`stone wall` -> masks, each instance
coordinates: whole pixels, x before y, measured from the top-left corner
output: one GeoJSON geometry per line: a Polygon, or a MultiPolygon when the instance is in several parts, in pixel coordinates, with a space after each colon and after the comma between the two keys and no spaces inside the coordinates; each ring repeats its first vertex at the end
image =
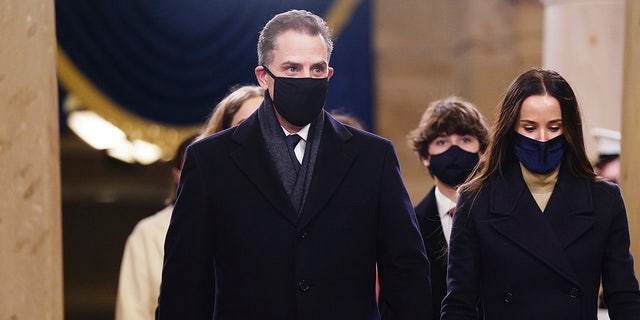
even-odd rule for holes
{"type": "Polygon", "coordinates": [[[375,3],[374,40],[376,63],[376,81],[377,133],[392,140],[396,147],[406,185],[414,203],[421,199],[433,183],[419,163],[415,154],[411,152],[406,142],[406,134],[417,126],[420,116],[430,102],[452,94],[458,95],[476,104],[490,122],[506,87],[521,72],[531,67],[540,66],[542,53],[542,5],[537,1],[498,0],[434,1],[411,0],[407,1],[379,0],[375,3]]]}

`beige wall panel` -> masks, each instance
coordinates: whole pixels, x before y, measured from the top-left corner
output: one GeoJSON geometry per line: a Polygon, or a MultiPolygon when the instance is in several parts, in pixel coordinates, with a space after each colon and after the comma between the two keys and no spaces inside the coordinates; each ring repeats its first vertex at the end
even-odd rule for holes
{"type": "Polygon", "coordinates": [[[418,164],[416,155],[410,150],[406,142],[406,134],[417,126],[420,116],[430,101],[452,93],[455,88],[455,67],[450,55],[464,25],[464,19],[455,18],[463,2],[439,1],[407,1],[379,0],[375,6],[374,48],[376,60],[376,87],[377,125],[376,132],[394,141],[401,165],[403,176],[413,202],[419,201],[433,183],[418,164]]]}
{"type": "Polygon", "coordinates": [[[411,0],[405,1],[379,0],[375,2],[374,43],[376,62],[376,79],[377,133],[392,140],[396,147],[404,179],[413,202],[418,203],[434,183],[419,164],[416,156],[409,148],[406,142],[406,134],[417,126],[420,116],[431,101],[453,94],[461,96],[476,104],[490,121],[505,88],[517,74],[525,69],[540,65],[542,50],[542,5],[537,1],[486,0],[482,1],[427,1],[411,0]]]}
{"type": "Polygon", "coordinates": [[[542,6],[536,1],[515,1],[494,0],[490,1],[467,1],[467,5],[469,25],[465,32],[463,44],[457,46],[465,49],[459,51],[456,57],[458,69],[458,82],[465,97],[475,103],[490,121],[495,113],[505,91],[507,87],[516,76],[525,70],[539,66],[541,62],[542,34],[541,28],[542,22],[542,6]]]}
{"type": "Polygon", "coordinates": [[[624,65],[622,125],[621,177],[621,183],[627,209],[631,235],[631,245],[632,253],[635,258],[635,265],[636,275],[640,275],[640,201],[638,201],[640,193],[640,165],[640,145],[636,142],[640,141],[640,94],[640,1],[634,0],[627,0],[626,5],[624,65]]]}
{"type": "Polygon", "coordinates": [[[571,84],[582,110],[583,128],[587,153],[593,159],[597,159],[597,140],[590,134],[593,128],[603,128],[619,131],[621,124],[624,30],[624,0],[542,0],[545,4],[544,25],[545,31],[544,38],[543,62],[544,66],[558,71],[571,84]]]}
{"type": "Polygon", "coordinates": [[[63,319],[62,288],[62,267],[58,122],[57,113],[57,93],[54,58],[55,48],[54,1],[16,0],[0,1],[0,138],[0,190],[0,319],[63,319]]]}

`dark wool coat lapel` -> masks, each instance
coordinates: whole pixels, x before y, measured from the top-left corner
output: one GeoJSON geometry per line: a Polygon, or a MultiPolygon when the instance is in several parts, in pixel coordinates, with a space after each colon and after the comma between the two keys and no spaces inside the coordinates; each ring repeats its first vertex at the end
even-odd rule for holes
{"type": "MultiPolygon", "coordinates": [[[[576,181],[570,185],[578,187],[570,189],[555,188],[544,213],[541,212],[522,177],[519,164],[515,162],[505,168],[505,177],[511,177],[506,179],[497,178],[492,181],[493,185],[490,208],[495,219],[492,224],[493,228],[547,265],[555,271],[574,283],[578,283],[576,276],[575,267],[570,264],[564,249],[566,244],[574,240],[587,230],[593,222],[586,213],[593,207],[591,202],[590,191],[586,182],[576,181]]],[[[559,179],[572,179],[570,175],[560,170],[559,179]]]]}
{"type": "Polygon", "coordinates": [[[290,199],[283,186],[275,168],[270,158],[260,131],[256,112],[241,124],[237,128],[233,135],[233,140],[241,145],[231,153],[231,156],[241,171],[243,171],[247,178],[252,181],[269,202],[273,206],[295,226],[298,219],[298,215],[291,203],[290,199]]]}

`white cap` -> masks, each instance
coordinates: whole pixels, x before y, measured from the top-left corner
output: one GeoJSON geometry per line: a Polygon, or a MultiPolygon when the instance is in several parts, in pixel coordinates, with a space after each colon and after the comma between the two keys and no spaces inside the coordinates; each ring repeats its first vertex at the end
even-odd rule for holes
{"type": "Polygon", "coordinates": [[[600,128],[593,128],[591,131],[592,136],[596,138],[598,143],[598,147],[597,149],[599,155],[619,155],[621,150],[621,133],[618,131],[608,129],[600,128]]]}

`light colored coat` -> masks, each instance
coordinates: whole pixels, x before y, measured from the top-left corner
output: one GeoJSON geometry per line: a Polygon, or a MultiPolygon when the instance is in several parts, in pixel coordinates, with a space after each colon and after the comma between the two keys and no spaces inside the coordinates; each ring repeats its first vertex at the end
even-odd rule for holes
{"type": "Polygon", "coordinates": [[[155,214],[139,221],[136,225],[126,241],[120,271],[115,316],[115,320],[150,320],[155,319],[155,312],[158,302],[161,278],[165,237],[174,205],[170,205],[155,214]]]}

